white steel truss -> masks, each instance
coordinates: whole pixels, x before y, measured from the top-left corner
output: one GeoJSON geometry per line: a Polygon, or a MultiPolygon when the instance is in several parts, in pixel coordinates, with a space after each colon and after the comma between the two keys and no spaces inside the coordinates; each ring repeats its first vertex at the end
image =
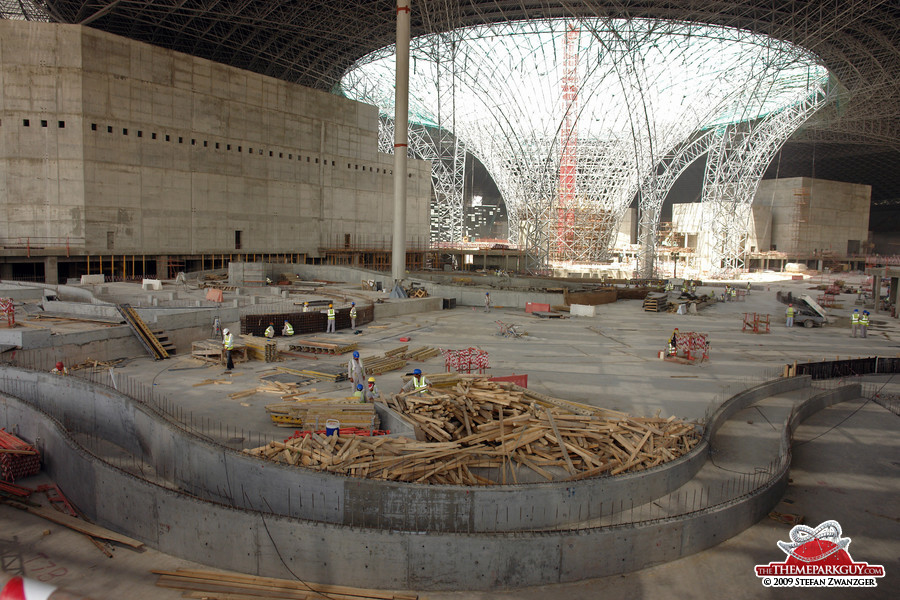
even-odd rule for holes
{"type": "MultiPolygon", "coordinates": [[[[713,124],[743,120],[743,115],[768,113],[783,107],[810,76],[818,78],[825,72],[808,53],[782,42],[732,29],[666,21],[595,19],[568,20],[554,19],[472,27],[414,39],[411,46],[410,101],[411,119],[422,131],[410,131],[410,139],[434,146],[431,151],[419,147],[415,155],[442,163],[433,169],[435,188],[433,241],[460,241],[462,145],[479,159],[493,178],[507,205],[510,241],[525,249],[535,268],[545,268],[551,261],[591,263],[607,259],[617,242],[620,221],[648,175],[667,163],[667,154],[713,124]],[[431,128],[452,130],[449,138],[432,132],[431,128]]],[[[341,90],[348,96],[378,105],[385,116],[393,112],[393,56],[390,49],[383,49],[360,60],[342,79],[341,90]]],[[[658,219],[659,194],[674,181],[668,174],[650,190],[641,206],[646,240],[658,219]]],[[[678,172],[684,165],[678,161],[667,168],[678,172]]]]}
{"type": "MultiPolygon", "coordinates": [[[[408,140],[408,157],[431,162],[432,187],[433,193],[430,224],[430,239],[433,244],[458,242],[462,239],[464,230],[464,216],[465,146],[449,130],[410,122],[408,140]]],[[[394,120],[386,115],[379,115],[379,151],[392,154],[394,149],[393,142],[394,120]]]]}
{"type": "Polygon", "coordinates": [[[680,175],[695,161],[709,151],[710,147],[717,139],[714,130],[708,130],[671,150],[660,162],[656,169],[645,178],[641,186],[639,204],[638,243],[640,247],[637,269],[643,278],[656,277],[655,268],[661,210],[664,199],[680,175]]]}
{"type": "Polygon", "coordinates": [[[702,233],[706,239],[701,245],[701,269],[714,275],[733,276],[743,268],[751,216],[751,205],[757,188],[768,165],[787,139],[814,113],[831,99],[829,93],[832,88],[827,79],[818,80],[816,87],[807,95],[782,110],[768,114],[756,120],[723,125],[716,130],[718,140],[712,146],[708,155],[702,194],[702,233]]]}

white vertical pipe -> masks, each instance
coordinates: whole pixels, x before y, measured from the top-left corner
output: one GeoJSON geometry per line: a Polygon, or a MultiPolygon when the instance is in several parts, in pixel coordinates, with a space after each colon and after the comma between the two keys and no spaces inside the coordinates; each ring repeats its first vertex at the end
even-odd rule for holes
{"type": "Polygon", "coordinates": [[[410,41],[410,0],[397,0],[395,107],[394,146],[394,213],[392,255],[392,277],[395,284],[404,278],[406,267],[406,220],[407,174],[408,121],[409,63],[410,41]]]}

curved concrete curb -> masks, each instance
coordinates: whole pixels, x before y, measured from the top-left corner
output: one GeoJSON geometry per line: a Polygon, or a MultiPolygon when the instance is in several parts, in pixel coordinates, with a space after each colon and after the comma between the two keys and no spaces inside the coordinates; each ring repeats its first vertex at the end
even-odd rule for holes
{"type": "MultiPolygon", "coordinates": [[[[612,505],[643,504],[668,493],[689,481],[706,462],[708,443],[703,439],[689,453],[673,461],[645,471],[573,482],[554,482],[476,487],[414,484],[353,478],[265,461],[199,439],[160,417],[153,409],[115,391],[75,377],[61,378],[47,373],[0,367],[0,390],[8,380],[7,391],[34,404],[75,431],[90,432],[142,459],[161,477],[188,494],[233,507],[255,509],[264,499],[267,512],[297,518],[335,524],[403,530],[459,532],[531,530],[560,527],[593,519],[609,513],[612,505]],[[228,482],[243,482],[244,490],[237,489],[228,482]]],[[[774,388],[772,384],[763,384],[762,389],[774,388]]]]}
{"type": "MultiPolygon", "coordinates": [[[[377,530],[318,523],[270,514],[264,494],[251,498],[247,483],[238,486],[250,509],[238,509],[180,494],[136,478],[88,454],[55,420],[18,399],[1,397],[0,414],[4,423],[17,423],[22,434],[37,441],[45,456],[45,469],[98,523],[120,530],[164,552],[217,567],[267,576],[288,577],[372,587],[424,589],[491,589],[573,581],[636,570],[691,554],[719,543],[757,522],[780,499],[787,482],[789,462],[765,485],[744,496],[686,515],[632,524],[568,531],[466,534],[377,530]]],[[[860,395],[860,387],[856,385],[814,396],[796,407],[782,436],[782,446],[789,452],[790,431],[805,417],[829,405],[860,395]]],[[[750,401],[736,397],[733,404],[750,401]]]]}

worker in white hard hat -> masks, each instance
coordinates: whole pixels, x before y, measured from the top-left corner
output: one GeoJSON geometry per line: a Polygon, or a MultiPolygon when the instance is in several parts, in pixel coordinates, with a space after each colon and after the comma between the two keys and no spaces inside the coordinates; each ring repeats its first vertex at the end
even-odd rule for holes
{"type": "Polygon", "coordinates": [[[351,302],[350,314],[351,324],[351,328],[355,330],[356,328],[357,311],[356,307],[355,302],[351,302]]]}
{"type": "Polygon", "coordinates": [[[223,346],[226,356],[226,370],[231,371],[234,367],[232,357],[232,353],[234,346],[234,342],[233,335],[227,327],[223,331],[223,346]]]}

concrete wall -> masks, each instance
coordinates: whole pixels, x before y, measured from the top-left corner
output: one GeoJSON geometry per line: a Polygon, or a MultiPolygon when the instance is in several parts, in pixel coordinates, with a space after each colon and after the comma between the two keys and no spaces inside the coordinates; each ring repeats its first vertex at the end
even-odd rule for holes
{"type": "MultiPolygon", "coordinates": [[[[213,492],[226,492],[257,509],[236,508],[187,496],[134,477],[90,456],[49,416],[14,398],[0,395],[0,426],[17,425],[19,435],[32,440],[39,439],[46,473],[63,487],[67,495],[102,526],[114,528],[168,553],[217,567],[266,576],[300,578],[314,581],[371,587],[426,589],[494,589],[574,581],[622,573],[677,559],[720,543],[760,520],[778,501],[787,485],[788,465],[771,481],[747,495],[685,515],[616,526],[514,533],[425,533],[426,523],[411,532],[330,525],[271,514],[267,489],[256,487],[276,479],[271,473],[259,480],[219,479],[213,492]],[[243,482],[239,491],[232,482],[243,482]]],[[[812,397],[794,412],[790,426],[782,430],[782,448],[786,449],[792,428],[811,412],[859,394],[859,385],[812,397]]],[[[147,441],[134,423],[116,418],[130,414],[142,420],[140,407],[121,406],[119,415],[110,414],[111,442],[130,447],[147,441]]],[[[45,384],[26,375],[28,381],[2,380],[20,393],[45,384]]],[[[61,394],[55,401],[56,409],[79,400],[56,385],[61,394]]],[[[75,429],[92,425],[70,418],[67,427],[75,429]]],[[[320,500],[319,510],[330,511],[327,495],[320,500]]],[[[107,394],[107,405],[119,403],[113,394],[107,394]]],[[[219,456],[218,462],[232,462],[227,454],[219,456]]],[[[195,469],[188,460],[181,468],[195,469]]],[[[57,383],[70,381],[55,377],[57,383]]]]}
{"type": "Polygon", "coordinates": [[[753,203],[772,207],[772,225],[771,242],[778,251],[802,254],[826,251],[845,256],[848,251],[848,241],[865,242],[868,238],[868,227],[871,186],[802,177],[761,181],[753,203]]]}
{"type": "MultiPolygon", "coordinates": [[[[706,443],[699,444],[690,453],[678,459],[646,471],[573,482],[471,487],[444,485],[423,485],[345,477],[261,460],[200,441],[159,418],[152,410],[110,390],[75,377],[61,378],[47,373],[26,371],[0,366],[0,380],[6,379],[7,390],[65,421],[141,457],[182,491],[213,501],[250,509],[262,497],[271,513],[331,523],[408,530],[423,528],[434,531],[509,531],[552,527],[609,514],[613,505],[647,502],[685,484],[706,462],[706,443]],[[225,481],[240,481],[251,493],[241,495],[221,484],[225,481]]],[[[253,439],[252,447],[269,441],[253,439]]]]}
{"type": "MultiPolygon", "coordinates": [[[[30,238],[32,242],[90,253],[182,254],[252,252],[318,253],[318,247],[346,235],[391,238],[393,218],[393,157],[377,152],[377,107],[78,26],[0,20],[0,207],[8,217],[0,221],[0,238],[30,238]],[[241,232],[240,249],[236,248],[236,230],[241,232]]],[[[407,235],[412,240],[428,229],[431,181],[429,164],[422,161],[409,161],[407,235]]]]}
{"type": "MultiPolygon", "coordinates": [[[[672,211],[673,226],[676,232],[686,234],[685,245],[695,249],[708,237],[704,235],[704,210],[702,202],[693,202],[691,203],[679,203],[673,204],[672,211]]],[[[772,209],[768,206],[754,204],[751,208],[751,218],[746,245],[746,252],[768,251],[771,244],[771,233],[772,209]]]]}

